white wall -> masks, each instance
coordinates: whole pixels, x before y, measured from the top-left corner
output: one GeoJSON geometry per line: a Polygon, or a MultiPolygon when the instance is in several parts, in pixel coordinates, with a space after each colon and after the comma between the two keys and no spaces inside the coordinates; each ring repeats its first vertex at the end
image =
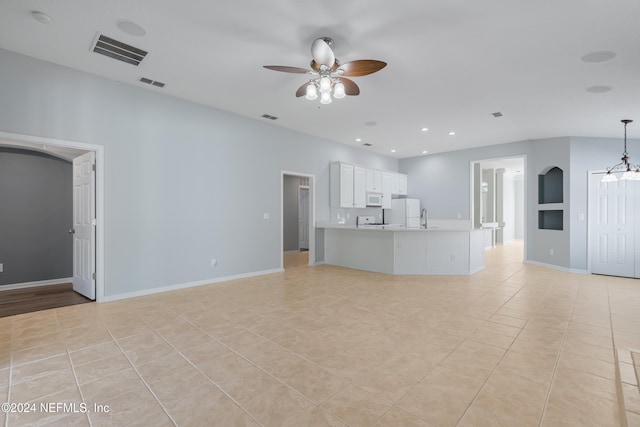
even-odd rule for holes
{"type": "Polygon", "coordinates": [[[316,221],[329,221],[329,161],[340,160],[396,171],[399,161],[324,139],[285,129],[259,118],[247,118],[164,95],[156,91],[116,82],[5,51],[0,50],[0,131],[68,140],[104,146],[105,174],[105,296],[112,296],[159,287],[281,268],[281,170],[316,175],[316,221]],[[220,264],[214,268],[209,264],[213,256],[220,264]],[[263,213],[269,213],[270,219],[263,219],[263,213]]]}

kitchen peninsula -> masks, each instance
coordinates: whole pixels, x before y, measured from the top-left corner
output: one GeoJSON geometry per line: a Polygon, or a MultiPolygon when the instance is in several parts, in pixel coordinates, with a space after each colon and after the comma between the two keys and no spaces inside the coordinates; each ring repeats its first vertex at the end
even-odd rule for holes
{"type": "Polygon", "coordinates": [[[324,228],[325,264],[390,274],[439,275],[469,275],[484,269],[485,247],[485,230],[446,225],[419,229],[394,226],[360,227],[354,225],[336,224],[317,224],[317,228],[324,228]]]}

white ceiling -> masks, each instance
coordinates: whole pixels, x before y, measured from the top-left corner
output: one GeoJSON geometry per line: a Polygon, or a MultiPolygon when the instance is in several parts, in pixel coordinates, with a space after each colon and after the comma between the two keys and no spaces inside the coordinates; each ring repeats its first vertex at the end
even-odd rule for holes
{"type": "Polygon", "coordinates": [[[427,0],[423,1],[341,0],[296,1],[292,0],[247,0],[225,1],[197,0],[3,0],[0,4],[0,47],[5,49],[261,120],[264,113],[280,118],[269,123],[356,146],[366,142],[373,144],[368,150],[399,158],[421,155],[423,150],[434,153],[528,139],[566,136],[622,137],[621,118],[638,119],[629,128],[629,138],[640,137],[640,0],[549,0],[527,1],[501,0],[427,0]],[[377,74],[354,78],[362,93],[322,107],[318,102],[295,97],[295,92],[307,79],[306,75],[280,73],[264,69],[261,65],[286,65],[308,68],[312,40],[324,35],[333,38],[335,56],[343,62],[359,59],[379,59],[389,64],[377,74]],[[91,43],[99,32],[150,52],[138,68],[91,52],[91,43]],[[120,19],[132,20],[146,29],[147,35],[138,38],[121,32],[115,24],[120,19]],[[584,54],[604,50],[616,52],[615,59],[601,63],[586,63],[580,60],[584,54]],[[47,13],[54,20],[46,26],[30,17],[33,9],[47,13]],[[160,89],[137,82],[141,76],[167,83],[160,89]],[[595,94],[584,89],[596,85],[613,86],[612,92],[595,94]],[[500,111],[504,116],[496,119],[491,114],[500,111]]]}

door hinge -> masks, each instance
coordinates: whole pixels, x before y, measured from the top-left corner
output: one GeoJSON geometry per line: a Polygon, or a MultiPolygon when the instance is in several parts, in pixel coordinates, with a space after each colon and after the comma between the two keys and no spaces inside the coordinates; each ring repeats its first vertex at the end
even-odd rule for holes
{"type": "Polygon", "coordinates": [[[95,173],[96,169],[96,164],[94,164],[96,163],[92,164],[92,169],[95,173]]]}
{"type": "Polygon", "coordinates": [[[92,280],[96,280],[96,273],[94,273],[96,272],[92,273],[92,280]]]}

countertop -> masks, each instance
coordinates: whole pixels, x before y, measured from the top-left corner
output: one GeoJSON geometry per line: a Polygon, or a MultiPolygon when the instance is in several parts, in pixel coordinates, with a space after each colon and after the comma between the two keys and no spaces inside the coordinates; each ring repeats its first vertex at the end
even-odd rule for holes
{"type": "Polygon", "coordinates": [[[323,223],[317,223],[315,228],[334,229],[369,231],[415,232],[436,232],[440,231],[455,232],[461,232],[482,231],[482,229],[475,229],[466,227],[446,226],[429,226],[426,228],[408,228],[404,226],[396,225],[365,226],[358,227],[354,224],[323,223]]]}

